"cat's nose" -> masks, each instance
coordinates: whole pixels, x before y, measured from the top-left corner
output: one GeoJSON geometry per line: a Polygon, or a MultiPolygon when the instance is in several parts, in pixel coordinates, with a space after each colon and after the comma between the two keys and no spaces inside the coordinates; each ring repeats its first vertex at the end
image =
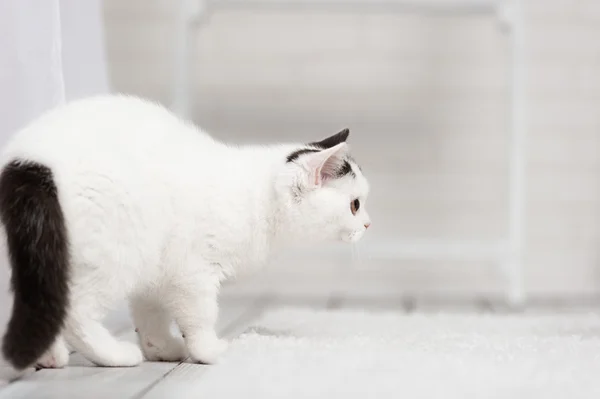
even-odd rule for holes
{"type": "Polygon", "coordinates": [[[364,224],[365,229],[368,229],[370,227],[371,223],[369,222],[368,222],[364,224]]]}

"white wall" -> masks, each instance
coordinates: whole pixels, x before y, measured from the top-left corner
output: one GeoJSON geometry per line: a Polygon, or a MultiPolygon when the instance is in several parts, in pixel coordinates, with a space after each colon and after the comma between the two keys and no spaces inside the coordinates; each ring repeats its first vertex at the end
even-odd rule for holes
{"type": "MultiPolygon", "coordinates": [[[[506,234],[507,159],[508,43],[493,17],[339,13],[223,11],[215,14],[199,31],[196,61],[194,119],[218,137],[240,141],[309,140],[350,126],[354,151],[373,181],[371,239],[417,237],[495,239],[506,234]]],[[[529,135],[526,284],[529,294],[599,295],[600,291],[600,83],[600,4],[597,0],[526,0],[529,72],[529,135]]],[[[172,2],[166,0],[134,1],[105,0],[109,64],[114,88],[168,102],[174,11],[172,2]]],[[[497,270],[483,263],[429,262],[394,262],[370,259],[371,272],[361,272],[370,291],[395,290],[473,295],[479,292],[500,292],[503,286],[497,270]]],[[[295,270],[294,285],[314,287],[313,275],[331,275],[331,268],[312,263],[295,270]]]]}

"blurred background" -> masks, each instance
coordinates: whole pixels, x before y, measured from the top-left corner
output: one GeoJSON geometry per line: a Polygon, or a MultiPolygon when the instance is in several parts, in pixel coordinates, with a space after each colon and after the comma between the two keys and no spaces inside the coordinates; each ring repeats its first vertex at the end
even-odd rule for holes
{"type": "MultiPolygon", "coordinates": [[[[266,272],[229,284],[225,294],[242,299],[271,294],[288,301],[325,302],[331,307],[352,303],[358,306],[381,303],[410,307],[417,303],[450,306],[501,306],[505,303],[592,306],[600,301],[600,4],[597,0],[525,0],[520,1],[454,0],[262,0],[191,2],[184,0],[103,0],[84,2],[68,0],[51,2],[60,6],[62,41],[63,98],[48,100],[48,104],[105,91],[135,94],[161,102],[191,120],[220,140],[245,143],[315,140],[349,127],[352,151],[372,184],[369,205],[373,226],[355,251],[345,246],[329,246],[293,253],[276,260],[266,272]]],[[[20,13],[30,18],[42,14],[38,5],[20,13]]],[[[5,73],[3,85],[17,81],[5,73]]],[[[10,131],[7,124],[2,133],[7,138],[10,131]]]]}

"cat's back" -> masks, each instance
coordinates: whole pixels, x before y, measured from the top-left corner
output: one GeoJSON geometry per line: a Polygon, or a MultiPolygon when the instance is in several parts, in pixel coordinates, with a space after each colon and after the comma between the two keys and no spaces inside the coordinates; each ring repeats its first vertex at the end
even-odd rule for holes
{"type": "Polygon", "coordinates": [[[93,162],[107,163],[123,161],[132,162],[165,157],[175,149],[187,147],[192,143],[197,144],[201,140],[207,146],[213,143],[211,139],[185,123],[160,105],[135,97],[119,95],[106,95],[79,100],[59,107],[46,113],[14,135],[3,151],[2,164],[18,158],[35,160],[57,169],[76,162],[80,167],[93,162]]]}
{"type": "MultiPolygon", "coordinates": [[[[163,107],[134,97],[116,96],[103,96],[77,101],[51,110],[15,134],[2,153],[0,169],[16,160],[34,163],[42,170],[48,171],[57,190],[59,203],[69,232],[74,262],[84,264],[102,263],[107,264],[122,264],[124,258],[134,276],[145,265],[155,265],[161,254],[161,249],[170,231],[180,224],[180,209],[188,209],[185,195],[192,190],[182,171],[193,171],[196,164],[211,161],[205,154],[214,153],[219,144],[192,126],[182,121],[163,107]]],[[[149,279],[153,274],[146,270],[145,274],[149,279]]]]}
{"type": "MultiPolygon", "coordinates": [[[[135,226],[152,227],[157,230],[166,226],[173,215],[170,207],[180,194],[190,190],[181,171],[194,170],[195,164],[211,161],[202,155],[214,153],[219,144],[193,126],[185,123],[161,106],[133,97],[110,95],[79,100],[49,111],[15,134],[2,153],[0,168],[16,160],[32,162],[48,168],[56,185],[66,219],[76,236],[86,237],[85,232],[94,226],[95,230],[114,238],[116,233],[134,235],[135,226]],[[132,223],[132,215],[138,218],[132,223]]],[[[130,242],[130,238],[122,237],[121,242],[130,242]]]]}

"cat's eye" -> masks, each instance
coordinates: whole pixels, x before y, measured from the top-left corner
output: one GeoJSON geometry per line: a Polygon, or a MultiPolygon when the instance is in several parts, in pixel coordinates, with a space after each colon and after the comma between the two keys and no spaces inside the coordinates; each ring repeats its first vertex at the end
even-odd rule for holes
{"type": "Polygon", "coordinates": [[[353,215],[357,215],[356,214],[360,207],[360,203],[359,199],[355,199],[355,200],[351,202],[351,210],[353,215]]]}

